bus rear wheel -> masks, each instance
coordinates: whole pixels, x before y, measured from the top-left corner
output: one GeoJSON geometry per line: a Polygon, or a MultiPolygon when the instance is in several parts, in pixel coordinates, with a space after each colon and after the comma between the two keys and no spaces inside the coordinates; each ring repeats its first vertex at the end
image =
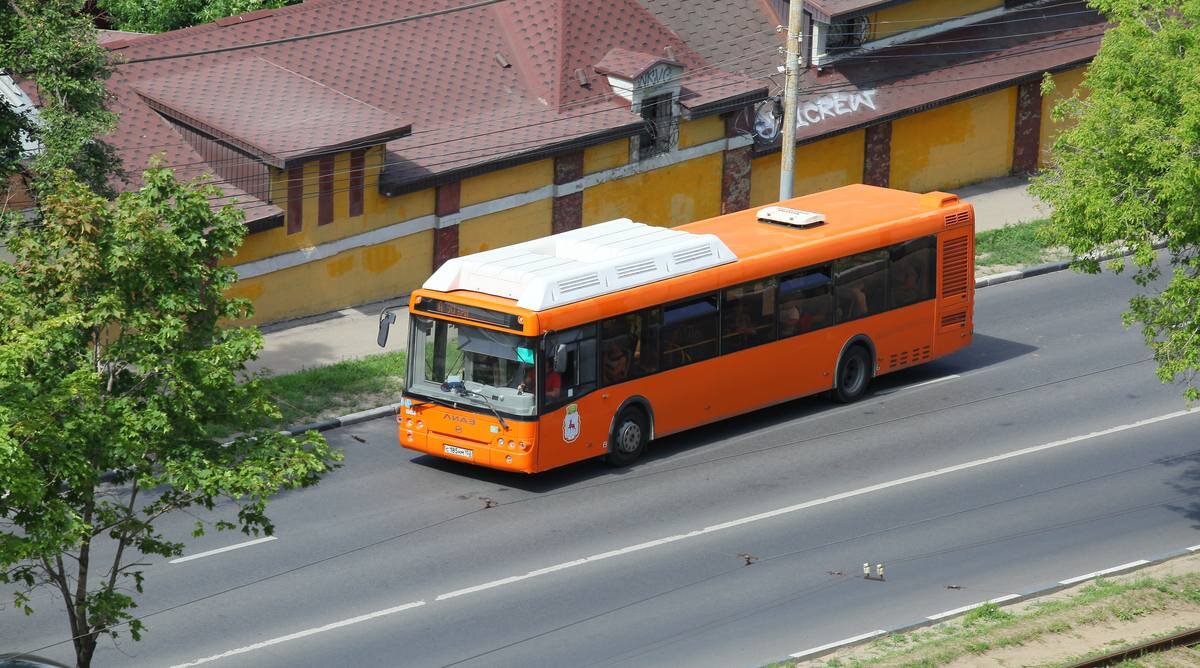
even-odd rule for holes
{"type": "Polygon", "coordinates": [[[841,403],[850,403],[856,401],[865,395],[869,386],[872,374],[871,370],[870,355],[866,348],[860,345],[855,345],[846,351],[839,363],[836,373],[836,384],[832,393],[835,400],[841,403]]]}
{"type": "Polygon", "coordinates": [[[614,424],[613,432],[610,437],[608,453],[605,460],[611,465],[621,467],[632,464],[644,454],[648,440],[648,421],[643,411],[635,407],[629,407],[622,410],[614,424]]]}

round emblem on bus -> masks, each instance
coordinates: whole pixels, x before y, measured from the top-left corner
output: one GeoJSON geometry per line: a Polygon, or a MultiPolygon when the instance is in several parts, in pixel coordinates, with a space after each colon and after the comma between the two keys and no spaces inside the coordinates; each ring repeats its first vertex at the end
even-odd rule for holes
{"type": "Polygon", "coordinates": [[[568,443],[573,442],[579,437],[581,429],[581,421],[579,412],[576,404],[572,404],[566,407],[562,428],[564,441],[568,443]]]}

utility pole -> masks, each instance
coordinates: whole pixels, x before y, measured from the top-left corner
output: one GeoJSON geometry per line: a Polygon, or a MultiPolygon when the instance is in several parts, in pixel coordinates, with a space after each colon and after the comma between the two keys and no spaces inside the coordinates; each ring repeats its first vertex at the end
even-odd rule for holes
{"type": "Polygon", "coordinates": [[[799,77],[799,58],[801,30],[801,16],[803,12],[803,0],[789,0],[785,71],[784,110],[782,134],[779,200],[790,199],[793,195],[793,182],[795,167],[796,112],[799,77]]]}

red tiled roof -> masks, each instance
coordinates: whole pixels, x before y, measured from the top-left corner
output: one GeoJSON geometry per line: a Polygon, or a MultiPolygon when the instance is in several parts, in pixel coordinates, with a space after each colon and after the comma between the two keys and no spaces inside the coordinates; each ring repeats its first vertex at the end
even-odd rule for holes
{"type": "MultiPolygon", "coordinates": [[[[275,165],[348,147],[388,143],[384,182],[395,192],[450,178],[451,173],[481,170],[636,133],[642,122],[593,69],[614,48],[665,56],[668,46],[685,69],[680,102],[694,114],[713,113],[728,105],[763,99],[765,85],[715,68],[635,0],[516,0],[400,23],[220,53],[212,50],[350,28],[460,6],[463,0],[310,0],[290,7],[261,11],[160,35],[120,35],[106,44],[122,62],[108,82],[116,98],[110,107],[120,115],[116,132],[111,137],[131,175],[139,173],[152,155],[160,155],[185,178],[260,161],[275,165]],[[207,160],[194,145],[206,136],[256,157],[207,160]],[[151,60],[198,52],[206,55],[151,60]],[[586,74],[586,85],[579,84],[577,69],[586,74]]],[[[246,209],[249,221],[282,214],[280,210],[218,176],[219,185],[246,209]]]]}
{"type": "Polygon", "coordinates": [[[132,86],[157,111],[168,117],[209,133],[263,159],[278,168],[283,168],[288,161],[331,152],[364,140],[381,142],[408,134],[409,126],[390,113],[292,71],[281,65],[244,51],[212,62],[140,80],[132,86]],[[264,108],[258,113],[247,113],[246,106],[255,100],[279,100],[287,103],[264,108]]]}

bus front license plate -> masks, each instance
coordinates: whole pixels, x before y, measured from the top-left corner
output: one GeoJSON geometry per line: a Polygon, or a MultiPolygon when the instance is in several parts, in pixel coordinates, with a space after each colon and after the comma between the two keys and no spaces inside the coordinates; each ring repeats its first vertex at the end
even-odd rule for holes
{"type": "Polygon", "coordinates": [[[443,447],[445,453],[469,459],[473,459],[473,451],[469,449],[459,447],[448,444],[444,444],[443,447]]]}

